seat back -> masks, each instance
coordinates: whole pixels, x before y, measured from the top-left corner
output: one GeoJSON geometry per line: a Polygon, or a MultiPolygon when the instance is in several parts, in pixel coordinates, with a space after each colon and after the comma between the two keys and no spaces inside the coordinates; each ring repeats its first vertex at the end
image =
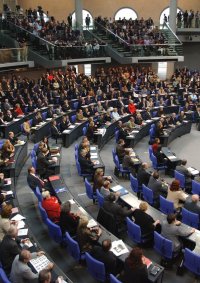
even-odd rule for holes
{"type": "Polygon", "coordinates": [[[107,211],[106,211],[102,206],[99,210],[97,218],[97,221],[104,227],[113,234],[116,235],[117,233],[117,225],[116,220],[114,216],[114,215],[107,211]]]}
{"type": "Polygon", "coordinates": [[[93,277],[95,279],[98,281],[103,282],[105,282],[106,278],[106,275],[104,263],[101,262],[92,257],[89,253],[86,253],[85,256],[87,267],[89,272],[93,277]]]}
{"type": "Polygon", "coordinates": [[[86,195],[87,195],[89,199],[94,199],[93,189],[91,184],[90,183],[87,179],[86,177],[84,182],[85,182],[86,195]]]}
{"type": "Polygon", "coordinates": [[[117,279],[113,274],[110,274],[110,283],[123,283],[117,279]]]}
{"type": "Polygon", "coordinates": [[[143,197],[145,201],[146,201],[151,205],[153,205],[153,191],[143,184],[142,183],[142,187],[143,197]]]}
{"type": "Polygon", "coordinates": [[[160,197],[160,211],[165,214],[169,214],[174,213],[174,206],[173,202],[170,201],[161,196],[160,197]]]}
{"type": "Polygon", "coordinates": [[[172,241],[169,240],[163,237],[163,236],[156,232],[154,232],[154,249],[163,257],[167,259],[172,259],[173,255],[173,246],[172,241]]]}
{"type": "Polygon", "coordinates": [[[37,188],[34,190],[35,195],[40,203],[41,201],[42,203],[43,198],[41,193],[39,187],[35,187],[37,188]]]}
{"type": "Polygon", "coordinates": [[[119,137],[119,130],[116,130],[115,133],[115,140],[117,144],[119,137]]]}
{"type": "Polygon", "coordinates": [[[73,123],[74,124],[76,120],[76,115],[72,115],[71,118],[71,123],[73,123]]]}
{"type": "Polygon", "coordinates": [[[75,144],[75,151],[78,151],[79,145],[77,144],[75,144]]]}
{"type": "Polygon", "coordinates": [[[37,152],[39,145],[39,143],[35,143],[37,144],[34,144],[33,150],[36,152],[37,152]]]}
{"type": "Polygon", "coordinates": [[[196,254],[190,250],[186,248],[184,254],[184,260],[183,264],[188,270],[192,272],[196,275],[200,276],[200,268],[199,270],[200,262],[200,256],[197,254],[196,254]]]}
{"type": "Polygon", "coordinates": [[[128,235],[132,241],[137,242],[135,243],[140,243],[142,242],[141,233],[141,228],[127,217],[126,219],[127,227],[127,231],[128,235]]]}
{"type": "Polygon", "coordinates": [[[115,163],[116,150],[113,148],[112,150],[113,162],[115,163]]]}
{"type": "Polygon", "coordinates": [[[153,151],[151,155],[152,167],[155,169],[159,168],[158,167],[157,159],[155,155],[154,156],[153,151]]]}
{"type": "Polygon", "coordinates": [[[86,135],[87,129],[86,127],[83,127],[82,132],[84,137],[86,135]]]}
{"type": "Polygon", "coordinates": [[[100,193],[98,189],[96,191],[97,199],[99,207],[102,207],[104,203],[104,198],[102,194],[100,193]]]}
{"type": "Polygon", "coordinates": [[[176,170],[174,170],[174,178],[178,180],[179,180],[181,188],[184,188],[185,186],[185,176],[181,173],[176,170]]]}
{"type": "Polygon", "coordinates": [[[134,191],[132,192],[138,193],[139,191],[139,187],[137,178],[135,178],[131,173],[130,175],[131,189],[134,191]]]}
{"type": "Polygon", "coordinates": [[[194,180],[192,180],[192,194],[196,194],[200,195],[200,183],[194,180]]]}
{"type": "Polygon", "coordinates": [[[79,261],[81,257],[81,254],[78,242],[73,239],[69,234],[70,233],[66,232],[66,241],[68,248],[68,250],[71,256],[77,261],[79,261]]]}
{"type": "Polygon", "coordinates": [[[0,282],[3,283],[11,283],[11,280],[10,282],[7,276],[2,267],[0,267],[0,282]]]}
{"type": "Polygon", "coordinates": [[[149,158],[151,161],[151,158],[153,151],[151,144],[148,149],[149,153],[149,158]]]}
{"type": "Polygon", "coordinates": [[[114,162],[117,169],[120,170],[120,166],[119,159],[117,155],[115,155],[115,160],[114,158],[115,162],[114,162]]]}
{"type": "Polygon", "coordinates": [[[47,117],[47,112],[43,112],[42,114],[42,118],[44,122],[45,121],[47,117]]]}
{"type": "Polygon", "coordinates": [[[62,242],[63,238],[62,239],[62,234],[60,226],[59,226],[51,221],[48,217],[46,223],[48,227],[49,235],[55,242],[60,243],[62,242]]]}
{"type": "Polygon", "coordinates": [[[42,207],[41,202],[38,202],[38,206],[41,216],[42,219],[45,224],[47,223],[48,216],[45,209],[42,207]]]}
{"type": "Polygon", "coordinates": [[[182,222],[194,228],[197,228],[198,230],[199,226],[199,215],[195,213],[191,212],[188,210],[184,208],[182,208],[182,222]]]}

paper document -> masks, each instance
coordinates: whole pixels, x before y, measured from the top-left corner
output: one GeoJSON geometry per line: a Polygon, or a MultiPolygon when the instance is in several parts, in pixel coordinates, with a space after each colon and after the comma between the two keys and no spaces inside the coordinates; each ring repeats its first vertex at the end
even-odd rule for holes
{"type": "Polygon", "coordinates": [[[122,240],[116,240],[118,241],[114,241],[112,242],[112,246],[110,250],[117,256],[120,256],[121,255],[129,252],[128,248],[126,246],[122,240]]]}
{"type": "Polygon", "coordinates": [[[11,217],[11,220],[16,221],[24,220],[25,218],[25,217],[19,214],[15,215],[12,219],[11,217]]]}
{"type": "Polygon", "coordinates": [[[90,228],[94,227],[98,225],[97,223],[94,219],[90,219],[88,224],[87,227],[90,228]]]}
{"type": "Polygon", "coordinates": [[[34,268],[37,272],[38,273],[43,269],[45,269],[50,262],[46,256],[45,255],[41,255],[43,256],[40,256],[30,260],[30,262],[34,268]]]}
{"type": "Polygon", "coordinates": [[[27,228],[23,229],[19,229],[18,232],[18,236],[26,236],[28,233],[28,228],[26,229],[27,228]]]}

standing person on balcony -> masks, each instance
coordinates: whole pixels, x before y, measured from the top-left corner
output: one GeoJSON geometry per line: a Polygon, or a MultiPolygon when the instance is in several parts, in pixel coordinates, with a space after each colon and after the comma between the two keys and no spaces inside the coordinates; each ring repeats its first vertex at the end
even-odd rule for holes
{"type": "Polygon", "coordinates": [[[91,19],[90,18],[89,14],[87,14],[87,17],[85,19],[86,28],[89,29],[91,19]]]}

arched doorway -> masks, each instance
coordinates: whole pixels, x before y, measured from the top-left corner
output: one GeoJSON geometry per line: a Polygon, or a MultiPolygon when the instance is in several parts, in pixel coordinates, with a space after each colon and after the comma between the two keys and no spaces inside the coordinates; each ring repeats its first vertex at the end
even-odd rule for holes
{"type": "Polygon", "coordinates": [[[137,14],[133,9],[126,7],[128,8],[122,8],[117,11],[114,17],[115,20],[119,20],[119,18],[123,19],[124,18],[128,20],[129,20],[131,17],[133,21],[134,20],[137,18],[137,14]]]}

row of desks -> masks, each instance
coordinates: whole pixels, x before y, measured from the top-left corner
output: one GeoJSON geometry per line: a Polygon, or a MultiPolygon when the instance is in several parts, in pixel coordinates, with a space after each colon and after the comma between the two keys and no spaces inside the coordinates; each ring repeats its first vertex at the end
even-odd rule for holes
{"type": "MultiPolygon", "coordinates": [[[[73,199],[73,197],[69,191],[63,180],[60,176],[54,176],[52,179],[50,176],[50,183],[53,190],[54,191],[61,203],[63,203],[67,201],[70,201],[72,205],[72,212],[76,212],[79,211],[90,219],[92,219],[90,215],[81,207],[77,201],[73,199]],[[59,190],[60,189],[61,189],[59,193],[57,193],[59,190]]],[[[102,233],[98,241],[100,245],[104,239],[111,239],[112,242],[118,240],[118,238],[112,234],[103,227],[101,225],[102,233]]],[[[160,266],[160,270],[156,276],[153,276],[150,272],[152,267],[151,266],[148,270],[149,278],[150,282],[161,282],[164,270],[164,268],[160,266]]],[[[127,253],[120,256],[119,255],[119,260],[123,262],[124,262],[126,258],[129,254],[127,253]]],[[[130,249],[132,248],[127,245],[126,245],[129,251],[132,250],[130,249]]]]}

